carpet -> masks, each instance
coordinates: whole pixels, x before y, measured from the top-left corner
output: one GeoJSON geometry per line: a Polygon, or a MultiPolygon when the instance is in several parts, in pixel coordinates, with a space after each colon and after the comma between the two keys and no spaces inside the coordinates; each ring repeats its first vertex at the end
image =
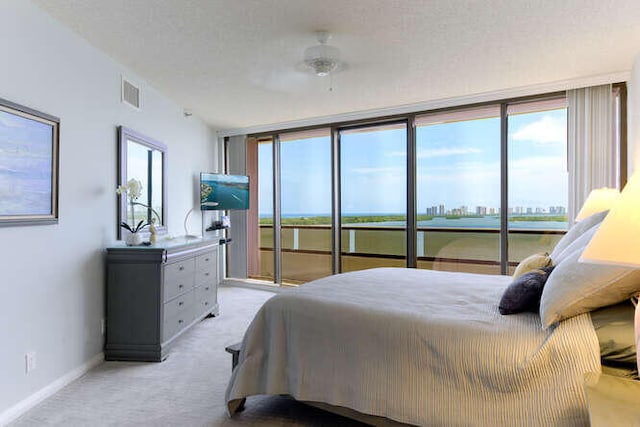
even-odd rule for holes
{"type": "Polygon", "coordinates": [[[12,423],[11,427],[40,426],[219,426],[231,427],[254,426],[363,426],[358,422],[303,404],[284,396],[263,396],[251,397],[247,400],[246,409],[232,418],[227,417],[224,394],[231,372],[231,355],[223,350],[226,346],[240,341],[251,320],[263,303],[275,294],[271,292],[237,287],[220,287],[218,297],[221,312],[218,317],[205,319],[197,324],[178,339],[166,360],[160,363],[120,362],[104,362],[35,407],[12,423]]]}

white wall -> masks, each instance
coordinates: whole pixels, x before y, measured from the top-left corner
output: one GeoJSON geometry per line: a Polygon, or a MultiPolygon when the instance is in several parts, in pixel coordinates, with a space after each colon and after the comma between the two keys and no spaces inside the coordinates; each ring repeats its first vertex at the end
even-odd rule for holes
{"type": "Polygon", "coordinates": [[[629,178],[636,169],[640,168],[640,52],[636,57],[633,66],[630,78],[627,85],[628,95],[628,171],[629,178]]]}
{"type": "MultiPolygon", "coordinates": [[[[217,163],[215,132],[195,117],[185,118],[180,107],[147,85],[126,69],[70,31],[26,0],[1,0],[0,7],[0,97],[58,117],[61,121],[60,144],[59,225],[0,228],[0,420],[37,391],[98,357],[102,350],[101,320],[104,314],[105,273],[103,249],[116,240],[116,126],[124,125],[160,141],[168,146],[168,225],[170,234],[183,235],[182,223],[185,213],[197,202],[193,179],[201,171],[215,171],[217,163]],[[123,72],[142,86],[143,111],[137,111],[120,103],[120,77],[123,72]],[[25,354],[28,350],[37,352],[37,369],[25,375],[25,354]]],[[[194,215],[191,230],[199,230],[199,219],[194,215]]]]}

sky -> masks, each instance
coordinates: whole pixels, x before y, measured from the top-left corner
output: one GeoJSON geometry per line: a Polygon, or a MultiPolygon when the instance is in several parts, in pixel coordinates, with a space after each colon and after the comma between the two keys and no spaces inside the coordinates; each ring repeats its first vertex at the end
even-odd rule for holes
{"type": "MultiPolygon", "coordinates": [[[[474,211],[477,206],[500,207],[500,121],[497,117],[417,127],[417,213],[425,213],[428,207],[443,204],[449,209],[465,206],[474,211]]],[[[566,109],[509,116],[508,149],[509,207],[547,208],[551,206],[567,206],[566,109]]],[[[406,200],[406,129],[384,129],[361,132],[346,132],[342,134],[340,159],[343,214],[356,214],[405,213],[406,200]]],[[[330,136],[281,142],[281,195],[283,215],[318,215],[331,213],[331,157],[330,136]]],[[[259,144],[259,212],[262,217],[272,213],[271,171],[271,144],[259,144]]]]}

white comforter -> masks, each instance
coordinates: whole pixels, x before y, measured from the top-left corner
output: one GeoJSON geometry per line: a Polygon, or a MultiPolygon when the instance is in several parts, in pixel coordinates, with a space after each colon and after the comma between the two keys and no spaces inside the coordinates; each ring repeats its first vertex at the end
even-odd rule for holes
{"type": "Polygon", "coordinates": [[[572,318],[549,330],[542,330],[538,314],[500,315],[497,306],[502,292],[510,281],[510,277],[396,268],[382,268],[327,277],[275,296],[262,307],[246,332],[238,366],[234,371],[227,389],[226,398],[230,412],[234,412],[241,398],[259,394],[288,394],[299,400],[322,402],[411,424],[441,426],[512,426],[516,425],[555,426],[589,425],[583,382],[584,372],[600,372],[598,340],[587,314],[572,318]]]}

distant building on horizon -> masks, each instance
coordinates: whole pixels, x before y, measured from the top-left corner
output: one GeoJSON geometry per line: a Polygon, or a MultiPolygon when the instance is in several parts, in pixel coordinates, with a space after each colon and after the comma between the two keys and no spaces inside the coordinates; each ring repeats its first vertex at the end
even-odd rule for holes
{"type": "MultiPolygon", "coordinates": [[[[501,215],[501,209],[497,207],[480,206],[480,205],[475,206],[475,209],[469,209],[468,206],[463,205],[457,208],[446,209],[445,204],[441,204],[437,205],[434,205],[425,209],[425,213],[430,216],[443,216],[447,215],[460,216],[479,215],[477,216],[497,215],[501,215]]],[[[509,216],[514,215],[531,215],[535,214],[540,215],[566,215],[567,211],[566,207],[560,206],[550,206],[549,208],[539,207],[529,207],[518,206],[514,207],[509,207],[507,211],[509,216]]]]}

